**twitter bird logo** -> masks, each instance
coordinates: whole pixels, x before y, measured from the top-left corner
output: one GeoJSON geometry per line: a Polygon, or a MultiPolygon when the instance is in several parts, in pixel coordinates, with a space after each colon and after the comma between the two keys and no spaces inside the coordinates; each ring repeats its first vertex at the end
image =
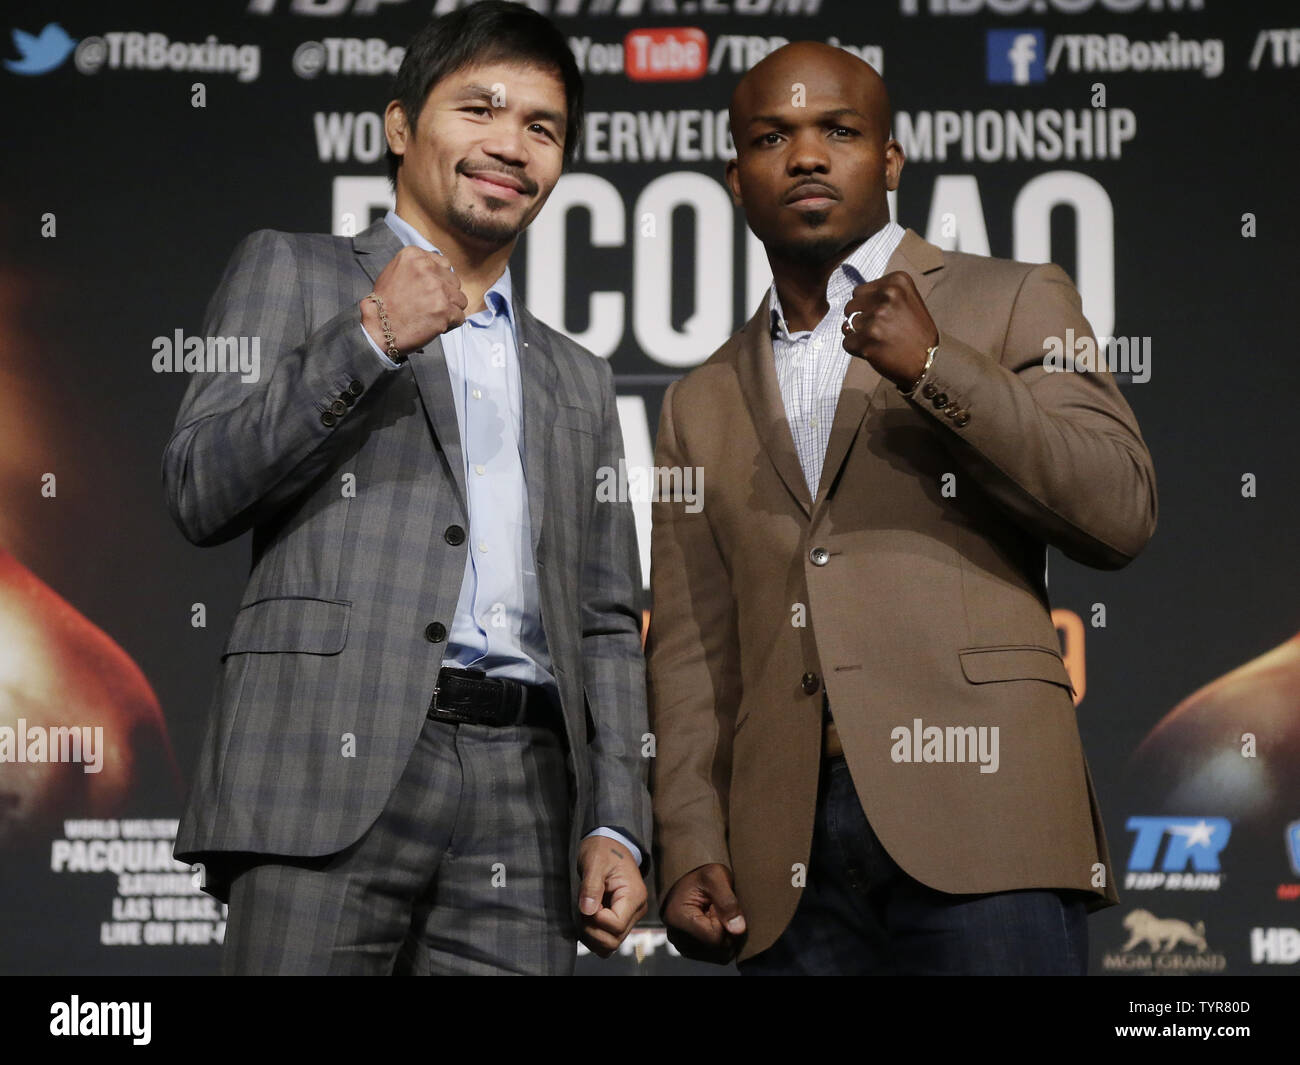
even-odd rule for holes
{"type": "Polygon", "coordinates": [[[12,32],[12,39],[22,58],[17,60],[4,59],[4,67],[12,73],[23,75],[40,75],[55,69],[63,63],[74,48],[75,43],[58,23],[49,23],[37,37],[16,28],[12,32]]]}

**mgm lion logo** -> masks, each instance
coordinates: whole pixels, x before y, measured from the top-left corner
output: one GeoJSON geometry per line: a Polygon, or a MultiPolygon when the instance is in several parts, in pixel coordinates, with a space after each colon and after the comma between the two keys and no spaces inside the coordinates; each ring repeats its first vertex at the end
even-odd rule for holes
{"type": "Polygon", "coordinates": [[[1146,942],[1150,951],[1169,952],[1180,943],[1195,947],[1199,954],[1208,950],[1204,934],[1204,921],[1198,921],[1195,926],[1177,919],[1158,919],[1148,911],[1140,909],[1131,912],[1123,921],[1124,928],[1130,932],[1130,939],[1121,949],[1126,952],[1132,950],[1140,943],[1146,942]]]}

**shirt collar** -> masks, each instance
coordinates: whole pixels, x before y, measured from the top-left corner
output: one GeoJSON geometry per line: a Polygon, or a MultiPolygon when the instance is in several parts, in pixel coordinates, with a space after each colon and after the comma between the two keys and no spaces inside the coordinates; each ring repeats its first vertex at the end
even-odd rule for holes
{"type": "MultiPolygon", "coordinates": [[[[504,315],[508,323],[514,326],[512,304],[513,292],[509,266],[485,294],[486,312],[480,312],[469,319],[471,321],[486,313],[488,318],[480,323],[487,325],[498,315],[504,315]]],[[[390,209],[386,214],[385,221],[390,228],[406,246],[413,244],[425,250],[442,253],[411,225],[390,209]]]]}
{"type": "MultiPolygon", "coordinates": [[[[826,292],[828,304],[833,310],[836,302],[832,297],[832,290],[836,287],[838,276],[842,274],[851,289],[869,280],[865,275],[865,265],[886,240],[895,240],[894,231],[901,228],[892,220],[863,242],[833,271],[828,279],[826,292]]],[[[792,334],[788,332],[784,314],[774,280],[770,288],[770,326],[773,337],[785,339],[807,335],[808,331],[792,334]]]]}

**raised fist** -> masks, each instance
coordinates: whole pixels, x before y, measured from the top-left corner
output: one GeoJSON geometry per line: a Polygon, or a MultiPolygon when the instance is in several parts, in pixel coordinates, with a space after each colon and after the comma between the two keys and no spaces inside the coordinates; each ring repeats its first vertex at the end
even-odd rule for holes
{"type": "MultiPolygon", "coordinates": [[[[386,266],[375,283],[374,292],[381,298],[398,351],[402,356],[421,348],[435,338],[463,323],[467,300],[458,279],[443,255],[411,245],[402,248],[386,266]]],[[[384,351],[388,350],[378,306],[372,299],[361,301],[362,322],[369,334],[384,351]]]]}

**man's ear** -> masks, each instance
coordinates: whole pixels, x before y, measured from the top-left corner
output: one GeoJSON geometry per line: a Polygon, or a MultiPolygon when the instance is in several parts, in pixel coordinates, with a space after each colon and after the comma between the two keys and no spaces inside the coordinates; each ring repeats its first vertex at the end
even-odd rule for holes
{"type": "Polygon", "coordinates": [[[738,164],[735,158],[726,161],[725,180],[730,192],[734,205],[743,207],[743,201],[740,189],[738,174],[738,164]]]}
{"type": "Polygon", "coordinates": [[[889,192],[898,190],[902,170],[905,163],[905,156],[902,148],[898,141],[891,138],[885,144],[885,166],[886,188],[889,192]]]}
{"type": "Polygon", "coordinates": [[[384,123],[386,139],[389,147],[395,155],[404,155],[410,132],[408,128],[404,109],[399,101],[393,100],[386,106],[384,123]]]}

